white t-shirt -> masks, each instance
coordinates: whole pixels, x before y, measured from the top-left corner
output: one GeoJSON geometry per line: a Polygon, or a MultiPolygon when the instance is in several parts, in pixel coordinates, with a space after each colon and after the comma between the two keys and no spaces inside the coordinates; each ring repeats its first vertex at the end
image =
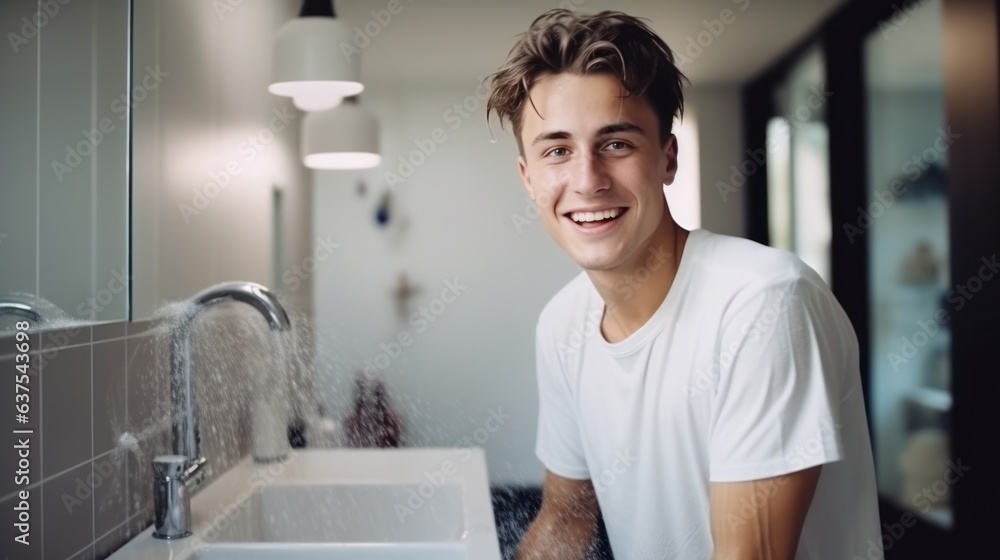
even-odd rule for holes
{"type": "MultiPolygon", "coordinates": [[[[713,549],[709,517],[709,483],[757,480],[825,464],[801,535],[796,560],[831,560],[881,557],[879,519],[873,463],[860,379],[858,342],[850,321],[821,278],[793,254],[742,239],[697,230],[690,232],[674,282],[663,302],[646,324],[622,342],[608,343],[599,332],[604,303],[585,272],[580,274],[549,301],[537,322],[537,358],[540,410],[536,453],[548,470],[565,478],[593,480],[616,560],[674,559],[699,560],[708,559],[713,549]]],[[[774,487],[770,487],[727,520],[733,526],[749,521],[774,487]]],[[[624,297],[649,276],[642,270],[616,288],[624,297]]],[[[663,265],[663,257],[652,253],[647,262],[650,268],[663,265]]]]}

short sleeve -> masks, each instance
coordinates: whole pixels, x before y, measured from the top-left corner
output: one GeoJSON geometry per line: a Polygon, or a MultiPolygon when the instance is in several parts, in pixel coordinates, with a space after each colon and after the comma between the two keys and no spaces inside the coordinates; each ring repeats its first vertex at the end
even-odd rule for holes
{"type": "Polygon", "coordinates": [[[738,482],[778,476],[843,459],[844,452],[840,431],[840,389],[851,365],[847,345],[857,344],[850,322],[828,288],[819,279],[792,277],[750,290],[740,301],[735,301],[723,322],[720,352],[721,373],[713,397],[709,450],[711,482],[738,482]]]}
{"type": "Polygon", "coordinates": [[[590,477],[582,449],[577,408],[574,404],[573,395],[562,365],[554,339],[539,326],[536,336],[536,360],[539,397],[539,411],[536,455],[549,471],[564,478],[579,479],[586,479],[590,477]]]}

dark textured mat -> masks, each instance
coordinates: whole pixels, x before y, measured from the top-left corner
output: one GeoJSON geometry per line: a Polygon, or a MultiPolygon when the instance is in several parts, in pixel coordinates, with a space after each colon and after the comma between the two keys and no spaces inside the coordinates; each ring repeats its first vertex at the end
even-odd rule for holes
{"type": "MultiPolygon", "coordinates": [[[[540,509],[541,501],[541,489],[534,487],[505,487],[491,487],[493,508],[502,555],[505,560],[512,559],[522,536],[540,509]]],[[[613,560],[604,524],[601,520],[598,537],[594,543],[588,556],[588,560],[613,560]]]]}

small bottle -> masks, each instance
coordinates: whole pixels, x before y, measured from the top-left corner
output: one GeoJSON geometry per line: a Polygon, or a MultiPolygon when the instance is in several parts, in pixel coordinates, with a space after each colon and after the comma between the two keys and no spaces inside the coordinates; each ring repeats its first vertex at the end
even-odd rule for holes
{"type": "Polygon", "coordinates": [[[383,381],[376,381],[374,388],[374,397],[378,414],[379,422],[379,447],[401,447],[401,424],[398,416],[389,403],[383,381]]]}
{"type": "Polygon", "coordinates": [[[255,462],[262,463],[284,460],[288,455],[289,451],[289,441],[287,435],[287,415],[283,413],[281,406],[266,399],[261,398],[255,400],[252,412],[252,454],[255,462]]]}
{"type": "Polygon", "coordinates": [[[354,409],[345,422],[348,442],[351,447],[372,448],[400,447],[401,443],[401,424],[398,416],[389,404],[384,385],[381,380],[366,380],[361,376],[357,376],[354,409]]]}

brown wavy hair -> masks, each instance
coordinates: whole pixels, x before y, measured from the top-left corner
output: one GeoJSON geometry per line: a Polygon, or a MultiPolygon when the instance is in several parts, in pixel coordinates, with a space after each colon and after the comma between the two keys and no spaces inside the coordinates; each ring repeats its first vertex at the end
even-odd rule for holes
{"type": "Polygon", "coordinates": [[[535,19],[527,32],[521,35],[509,54],[505,64],[489,78],[491,93],[487,103],[487,124],[492,112],[496,113],[503,129],[505,120],[511,123],[520,153],[524,153],[520,136],[526,100],[530,103],[529,91],[542,74],[570,73],[574,74],[609,73],[617,77],[629,96],[644,96],[650,103],[658,116],[660,141],[665,142],[672,132],[673,118],[684,116],[683,86],[687,79],[675,64],[675,56],[666,43],[641,19],[616,11],[605,11],[595,14],[583,14],[564,9],[552,9],[535,19]]]}

